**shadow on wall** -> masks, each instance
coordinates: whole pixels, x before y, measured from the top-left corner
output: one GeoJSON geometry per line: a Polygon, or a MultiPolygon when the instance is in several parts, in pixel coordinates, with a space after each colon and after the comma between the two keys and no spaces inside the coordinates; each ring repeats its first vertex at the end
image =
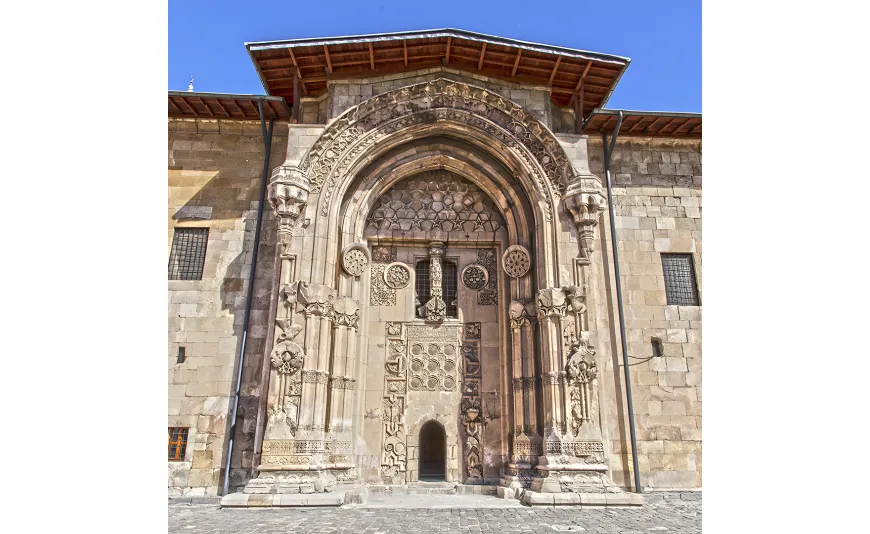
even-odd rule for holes
{"type": "MultiPolygon", "coordinates": [[[[239,124],[237,133],[170,132],[170,187],[186,199],[180,207],[170,205],[170,238],[174,227],[210,227],[203,278],[204,286],[199,302],[205,304],[199,318],[212,319],[232,317],[232,329],[217,327],[221,341],[215,354],[215,374],[206,379],[221,385],[221,391],[212,391],[211,396],[230,397],[222,416],[209,421],[206,432],[215,432],[207,438],[207,447],[217,453],[211,444],[216,440],[222,440],[220,470],[210,483],[221,487],[223,480],[228,444],[224,438],[230,431],[232,404],[237,375],[250,270],[263,168],[264,146],[259,123],[252,132],[245,123],[245,136],[239,124]],[[223,430],[218,429],[222,418],[223,430]],[[209,281],[220,282],[212,286],[209,281]]],[[[277,229],[272,211],[267,200],[264,210],[247,341],[230,475],[230,490],[245,484],[250,477],[254,438],[260,393],[260,379],[267,338],[273,265],[277,229]]],[[[283,135],[278,135],[280,125],[275,124],[268,172],[284,162],[287,140],[285,127],[283,135]]],[[[207,414],[181,414],[197,415],[200,420],[207,414]]],[[[205,380],[200,374],[197,381],[205,380]]]]}

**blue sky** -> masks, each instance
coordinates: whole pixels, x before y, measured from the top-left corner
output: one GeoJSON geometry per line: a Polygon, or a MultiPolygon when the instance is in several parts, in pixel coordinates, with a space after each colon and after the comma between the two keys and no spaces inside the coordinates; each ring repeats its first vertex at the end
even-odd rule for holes
{"type": "Polygon", "coordinates": [[[336,36],[449,27],[523,40],[631,57],[632,62],[607,105],[611,108],[647,110],[701,112],[701,2],[684,0],[667,2],[629,1],[594,2],[581,0],[549,2],[543,0],[465,1],[444,0],[424,1],[346,0],[320,1],[238,1],[171,0],[169,4],[169,58],[168,89],[185,91],[192,74],[196,91],[253,94],[265,93],[244,47],[245,42],[312,37],[336,36]]]}

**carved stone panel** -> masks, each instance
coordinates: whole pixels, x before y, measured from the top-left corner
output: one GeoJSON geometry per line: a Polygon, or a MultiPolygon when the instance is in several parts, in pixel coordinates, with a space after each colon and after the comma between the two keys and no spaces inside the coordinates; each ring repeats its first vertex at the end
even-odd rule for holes
{"type": "Polygon", "coordinates": [[[447,170],[432,170],[419,173],[397,183],[378,199],[366,221],[366,230],[380,234],[390,234],[395,231],[424,233],[433,231],[448,232],[458,232],[462,235],[480,232],[491,233],[505,228],[505,222],[500,212],[488,195],[473,183],[447,170]]]}
{"type": "Polygon", "coordinates": [[[367,248],[362,243],[355,243],[345,247],[342,256],[342,267],[347,273],[353,276],[360,276],[368,266],[369,262],[369,257],[367,248]]]}
{"type": "Polygon", "coordinates": [[[520,245],[512,245],[503,253],[503,268],[508,275],[515,278],[519,278],[524,276],[529,272],[531,265],[531,259],[528,250],[524,247],[520,245]]]}
{"type": "Polygon", "coordinates": [[[405,287],[409,284],[411,276],[409,267],[405,264],[400,262],[395,262],[386,266],[383,276],[385,285],[392,289],[401,289],[405,287]]]}
{"type": "Polygon", "coordinates": [[[459,391],[460,347],[460,332],[461,326],[457,325],[442,326],[438,327],[418,325],[407,325],[408,365],[408,391],[459,391]]]}
{"type": "Polygon", "coordinates": [[[489,274],[484,266],[477,264],[469,264],[462,270],[461,277],[463,284],[469,289],[475,291],[481,290],[488,284],[489,274]]]}
{"type": "Polygon", "coordinates": [[[409,390],[430,391],[456,391],[457,387],[456,373],[458,369],[456,343],[411,342],[409,350],[409,390]]]}
{"type": "Polygon", "coordinates": [[[371,252],[372,259],[370,285],[370,298],[369,303],[373,306],[396,306],[396,290],[386,284],[384,276],[387,266],[395,262],[396,256],[396,247],[391,247],[379,245],[374,247],[371,252]]]}
{"type": "Polygon", "coordinates": [[[495,249],[477,249],[477,262],[485,268],[489,276],[486,286],[477,292],[477,303],[480,305],[497,305],[498,301],[498,270],[495,249]]]}

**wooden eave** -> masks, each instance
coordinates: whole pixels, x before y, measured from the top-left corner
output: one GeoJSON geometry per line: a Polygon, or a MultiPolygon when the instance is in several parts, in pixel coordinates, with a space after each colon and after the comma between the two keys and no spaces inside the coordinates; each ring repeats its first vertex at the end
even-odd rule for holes
{"type": "Polygon", "coordinates": [[[267,119],[273,116],[279,121],[289,121],[291,117],[291,111],[283,98],[276,96],[189,92],[175,91],[168,91],[168,102],[169,117],[179,117],[213,119],[260,120],[258,100],[263,100],[263,113],[267,119]]]}
{"type": "Polygon", "coordinates": [[[300,89],[307,96],[318,96],[327,91],[327,81],[382,76],[434,67],[443,66],[520,84],[550,87],[552,102],[561,107],[569,106],[583,79],[583,110],[604,107],[630,60],[623,57],[525,42],[452,29],[442,29],[356,36],[245,43],[266,92],[292,103],[294,95],[294,78],[298,75],[300,89]]]}
{"type": "Polygon", "coordinates": [[[623,120],[619,132],[619,137],[630,136],[670,138],[702,138],[702,113],[666,112],[654,112],[608,109],[595,109],[584,123],[583,130],[587,135],[605,132],[609,134],[613,132],[616,125],[619,111],[623,112],[623,120]]]}

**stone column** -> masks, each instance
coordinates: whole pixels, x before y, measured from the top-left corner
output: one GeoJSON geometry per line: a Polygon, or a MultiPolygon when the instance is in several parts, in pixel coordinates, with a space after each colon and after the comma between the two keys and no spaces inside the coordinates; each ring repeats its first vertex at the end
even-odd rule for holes
{"type": "MultiPolygon", "coordinates": [[[[335,300],[334,309],[335,332],[333,361],[329,385],[329,417],[327,427],[326,449],[329,454],[327,465],[330,469],[344,470],[351,469],[354,465],[347,455],[351,452],[352,432],[352,409],[353,391],[355,387],[355,355],[357,343],[357,332],[359,320],[359,303],[346,295],[335,300]]],[[[340,481],[348,481],[353,477],[346,473],[337,473],[336,475],[340,481]]]]}
{"type": "Polygon", "coordinates": [[[269,187],[269,199],[278,220],[278,240],[280,248],[279,301],[276,313],[276,337],[270,360],[272,369],[269,377],[268,414],[258,477],[247,484],[244,493],[309,493],[317,491],[330,491],[335,481],[323,472],[323,409],[317,410],[318,398],[325,405],[326,379],[328,375],[319,350],[325,350],[329,356],[329,343],[317,342],[323,322],[331,320],[334,289],[297,280],[295,256],[290,250],[300,248],[302,236],[297,224],[305,211],[310,190],[309,180],[297,167],[285,165],[274,169],[269,187]]]}
{"type": "MultiPolygon", "coordinates": [[[[567,304],[564,292],[558,288],[547,288],[539,291],[536,297],[536,306],[541,334],[542,397],[543,403],[541,410],[545,424],[544,433],[545,444],[549,444],[550,439],[559,439],[566,430],[565,426],[564,407],[562,389],[559,383],[562,355],[562,321],[565,315],[567,304]]],[[[548,453],[547,447],[543,452],[548,453]]]]}

